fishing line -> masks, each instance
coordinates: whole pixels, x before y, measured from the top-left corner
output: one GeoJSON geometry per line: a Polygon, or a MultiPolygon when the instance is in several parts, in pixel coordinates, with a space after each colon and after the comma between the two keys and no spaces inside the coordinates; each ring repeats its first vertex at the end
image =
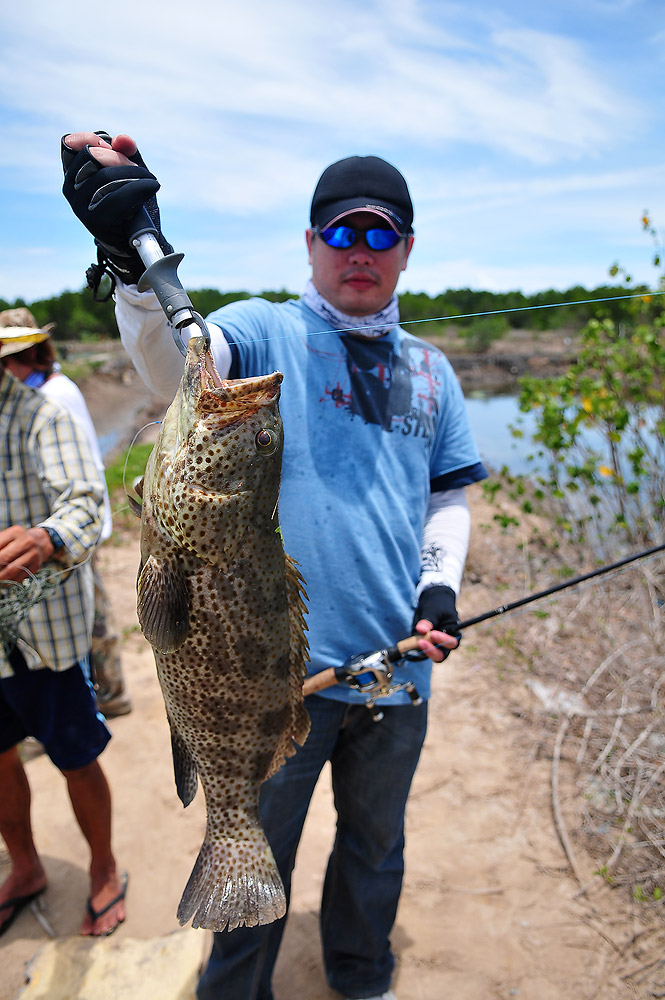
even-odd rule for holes
{"type": "MultiPolygon", "coordinates": [[[[400,319],[396,326],[407,326],[424,323],[443,322],[454,322],[458,320],[504,315],[521,312],[525,312],[607,302],[614,302],[638,298],[647,300],[655,296],[665,295],[665,289],[631,294],[543,304],[523,306],[477,312],[430,317],[408,320],[400,319]]],[[[352,326],[338,329],[329,328],[308,332],[304,335],[298,334],[273,335],[260,338],[253,338],[252,342],[257,343],[279,340],[297,339],[332,334],[351,333],[366,330],[385,327],[385,322],[381,324],[370,324],[357,327],[352,326]]],[[[228,343],[237,343],[223,330],[223,318],[218,325],[223,331],[228,343]]]]}
{"type": "MultiPolygon", "coordinates": [[[[85,559],[75,565],[54,571],[54,561],[47,561],[36,573],[32,573],[26,565],[21,567],[27,575],[22,581],[0,580],[0,641],[5,647],[15,644],[19,636],[19,625],[33,606],[50,596],[71,573],[85,565],[92,557],[91,553],[85,559]]],[[[27,640],[22,640],[28,645],[27,640]]]]}
{"type": "MultiPolygon", "coordinates": [[[[162,422],[161,420],[155,420],[148,423],[139,429],[132,440],[127,450],[123,470],[123,487],[126,493],[130,492],[127,490],[126,478],[127,468],[132,449],[134,446],[139,436],[148,428],[152,426],[160,426],[162,422]]],[[[127,509],[126,505],[125,507],[121,508],[123,510],[127,509]]]]}
{"type": "MultiPolygon", "coordinates": [[[[8,638],[17,638],[12,624],[17,626],[32,606],[42,600],[55,590],[64,579],[90,562],[99,547],[95,547],[84,559],[71,566],[55,571],[48,567],[52,564],[48,562],[36,574],[32,573],[27,566],[22,567],[27,576],[23,581],[0,580],[0,641],[4,641],[8,638]]],[[[123,468],[123,487],[127,492],[126,479],[127,467],[132,449],[141,433],[149,427],[155,425],[159,426],[162,421],[154,420],[141,427],[134,436],[127,451],[123,468]]],[[[112,513],[116,513],[129,508],[125,506],[112,513]]]]}
{"type": "Polygon", "coordinates": [[[60,574],[55,574],[43,569],[34,574],[27,567],[23,567],[28,576],[22,581],[6,580],[0,580],[0,642],[6,646],[15,643],[18,636],[19,624],[33,606],[58,587],[60,581],[55,578],[60,574]]]}
{"type": "MultiPolygon", "coordinates": [[[[47,562],[35,575],[27,567],[22,567],[27,575],[23,581],[0,580],[0,643],[7,645],[15,643],[18,637],[20,624],[32,607],[46,598],[72,573],[79,570],[92,560],[94,553],[98,550],[96,546],[84,559],[72,566],[55,571],[51,563],[47,562]]],[[[126,481],[127,467],[131,451],[141,433],[149,427],[155,425],[160,425],[162,421],[151,421],[142,427],[134,436],[126,454],[123,470],[123,486],[127,492],[126,481]]],[[[123,507],[112,513],[116,513],[129,508],[123,507]]]]}

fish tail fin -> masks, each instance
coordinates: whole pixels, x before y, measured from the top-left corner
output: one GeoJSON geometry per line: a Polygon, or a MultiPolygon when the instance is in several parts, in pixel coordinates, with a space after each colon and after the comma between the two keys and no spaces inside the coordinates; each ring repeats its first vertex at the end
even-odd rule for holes
{"type": "Polygon", "coordinates": [[[177,915],[181,926],[193,917],[192,926],[206,928],[215,931],[232,930],[241,925],[250,927],[273,922],[286,914],[286,898],[284,888],[269,845],[262,831],[253,831],[252,839],[240,840],[225,839],[214,843],[206,838],[202,846],[178,907],[177,915]]]}

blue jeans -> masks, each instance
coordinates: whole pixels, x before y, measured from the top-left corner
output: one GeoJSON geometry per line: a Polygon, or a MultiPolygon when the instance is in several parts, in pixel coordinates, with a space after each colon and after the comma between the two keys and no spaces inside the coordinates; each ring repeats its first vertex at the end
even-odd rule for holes
{"type": "MultiPolygon", "coordinates": [[[[426,733],[427,705],[384,707],[384,719],[377,724],[364,706],[351,705],[312,695],[306,701],[312,726],[305,745],[262,787],[260,803],[261,819],[283,880],[288,898],[298,844],[313,791],[324,764],[331,760],[334,801],[338,816],[336,836],[324,883],[320,919],[324,966],[329,986],[350,998],[372,997],[389,989],[394,963],[389,938],[395,918],[403,878],[404,814],[409,791],[426,733]]],[[[285,925],[286,918],[267,925],[215,934],[210,960],[198,984],[197,1000],[273,1000],[271,978],[285,925]]]]}

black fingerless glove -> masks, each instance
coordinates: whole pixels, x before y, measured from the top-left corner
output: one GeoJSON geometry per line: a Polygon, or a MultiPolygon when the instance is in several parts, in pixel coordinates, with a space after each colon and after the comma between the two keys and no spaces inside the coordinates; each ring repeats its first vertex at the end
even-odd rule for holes
{"type": "MultiPolygon", "coordinates": [[[[141,208],[145,208],[156,231],[156,236],[164,254],[172,253],[173,249],[161,232],[159,211],[155,195],[161,185],[147,168],[138,150],[130,158],[135,165],[105,167],[92,155],[88,146],[79,151],[70,149],[62,138],[61,155],[65,178],[62,190],[77,217],[93,235],[98,248],[98,263],[89,268],[87,274],[88,284],[96,294],[103,274],[109,272],[129,284],[137,283],[146,268],[137,251],[130,246],[131,222],[141,208]]],[[[110,142],[110,136],[102,131],[95,133],[110,142]]]]}
{"type": "MultiPolygon", "coordinates": [[[[462,635],[459,630],[460,620],[456,608],[456,594],[450,587],[441,585],[433,585],[422,591],[415,612],[411,631],[415,634],[415,625],[422,619],[432,622],[433,629],[443,631],[461,641],[462,635]]],[[[450,650],[442,648],[444,659],[450,654],[450,650]]]]}

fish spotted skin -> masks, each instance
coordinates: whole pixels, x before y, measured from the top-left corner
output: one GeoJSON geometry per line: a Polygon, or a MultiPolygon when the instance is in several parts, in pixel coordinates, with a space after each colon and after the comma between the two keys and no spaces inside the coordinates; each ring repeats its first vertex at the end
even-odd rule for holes
{"type": "Polygon", "coordinates": [[[286,913],[285,892],[258,815],[259,787],[306,738],[310,722],[301,697],[307,657],[303,582],[293,561],[284,553],[277,512],[283,438],[278,406],[282,373],[248,379],[221,381],[201,337],[190,340],[181,386],[164,419],[141,486],[141,566],[137,586],[139,623],[153,649],[170,728],[177,793],[185,806],[192,800],[200,777],[207,805],[206,836],[177,911],[180,922],[217,931],[272,922],[286,913]]]}

